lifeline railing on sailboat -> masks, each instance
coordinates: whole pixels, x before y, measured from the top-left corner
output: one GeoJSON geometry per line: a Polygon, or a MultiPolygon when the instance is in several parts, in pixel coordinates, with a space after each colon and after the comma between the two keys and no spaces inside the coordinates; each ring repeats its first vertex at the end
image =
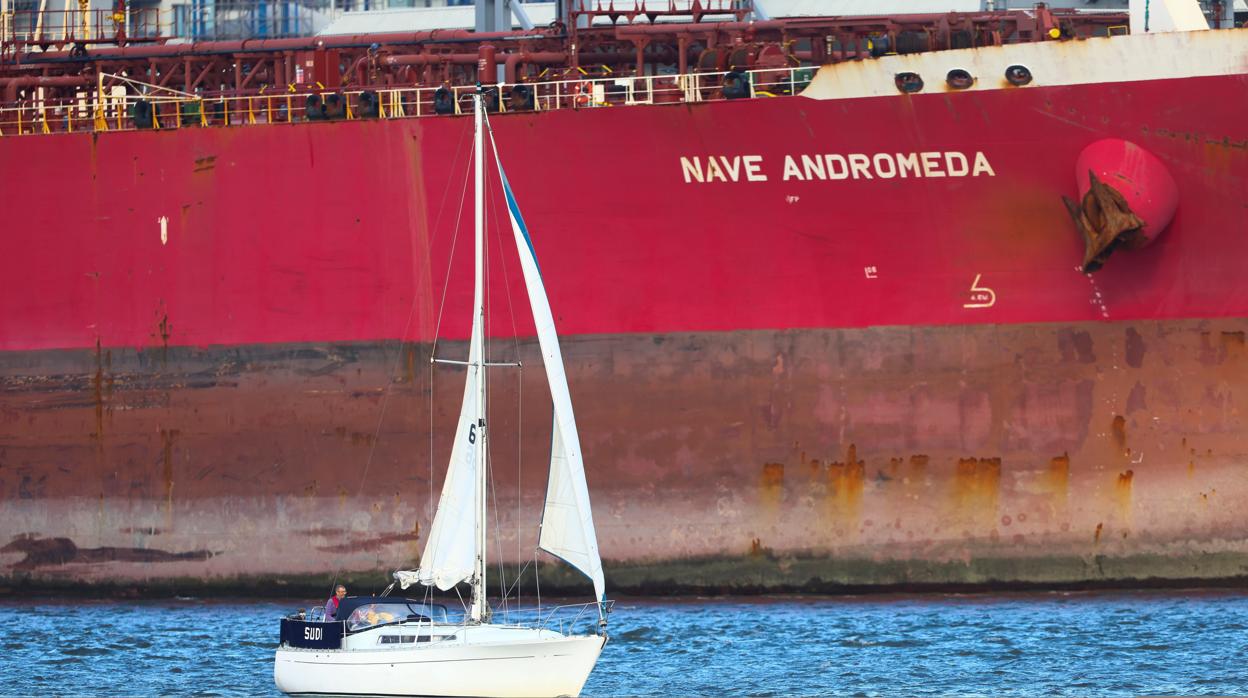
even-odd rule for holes
{"type": "Polygon", "coordinates": [[[503,614],[505,624],[555,630],[565,635],[583,623],[589,625],[597,625],[599,618],[598,610],[601,604],[604,613],[610,613],[616,603],[613,599],[601,603],[590,602],[571,604],[564,604],[548,607],[534,607],[508,610],[504,612],[496,611],[495,620],[503,614]],[[531,616],[533,620],[526,620],[531,616]]]}

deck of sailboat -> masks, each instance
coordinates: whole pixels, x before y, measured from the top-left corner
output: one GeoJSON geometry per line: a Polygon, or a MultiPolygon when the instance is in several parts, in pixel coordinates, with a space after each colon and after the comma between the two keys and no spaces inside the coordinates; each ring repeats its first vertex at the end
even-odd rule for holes
{"type": "Polygon", "coordinates": [[[373,651],[388,652],[406,649],[423,649],[453,645],[518,641],[551,641],[577,637],[594,637],[602,640],[606,637],[592,634],[576,635],[560,633],[556,630],[523,623],[498,624],[492,623],[434,624],[418,622],[404,622],[383,625],[351,633],[344,638],[343,647],[334,649],[324,649],[283,646],[278,651],[329,653],[355,653],[363,651],[373,651]]]}

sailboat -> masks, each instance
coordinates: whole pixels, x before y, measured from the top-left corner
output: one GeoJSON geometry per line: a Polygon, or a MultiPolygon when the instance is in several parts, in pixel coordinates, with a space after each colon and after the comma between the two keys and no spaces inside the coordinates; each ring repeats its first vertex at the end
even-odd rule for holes
{"type": "Polygon", "coordinates": [[[396,596],[344,598],[333,620],[299,615],[282,618],[282,643],[276,651],[274,677],[278,689],[290,695],[485,696],[578,696],[607,641],[606,614],[609,609],[574,414],[552,314],[529,233],[504,172],[493,136],[489,134],[534,319],[554,409],[550,470],[538,541],[539,548],[557,557],[592,580],[598,621],[595,629],[580,635],[561,627],[494,622],[486,597],[486,465],[485,376],[489,365],[484,354],[484,140],[488,123],[479,89],[473,97],[475,141],[475,272],[470,347],[466,363],[467,379],[446,479],[418,569],[394,572],[395,582],[404,589],[421,585],[447,591],[465,582],[471,585],[471,602],[459,620],[451,620],[444,606],[396,596]]]}

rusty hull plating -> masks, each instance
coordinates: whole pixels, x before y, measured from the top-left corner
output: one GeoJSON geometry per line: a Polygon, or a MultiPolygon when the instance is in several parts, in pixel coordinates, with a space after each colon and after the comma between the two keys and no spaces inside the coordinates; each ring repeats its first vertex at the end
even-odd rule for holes
{"type": "MultiPolygon", "coordinates": [[[[1242,428],[1234,382],[1245,372],[1244,320],[745,332],[579,337],[565,343],[568,367],[585,432],[601,538],[616,589],[644,592],[667,580],[684,590],[1096,583],[1172,579],[1210,582],[1241,574],[1242,428]]],[[[82,364],[100,364],[95,352],[36,352],[5,368],[4,412],[22,415],[22,438],[7,437],[0,479],[4,528],[17,534],[0,552],[11,581],[80,580],[108,585],[162,578],[200,578],[205,586],[250,577],[314,578],[340,566],[354,573],[414,560],[442,472],[428,465],[429,392],[453,396],[457,375],[429,375],[427,345],[271,345],[212,350],[172,349],[153,381],[153,350],[116,350],[96,377],[82,375],[82,364]],[[373,441],[384,384],[394,378],[379,438],[373,441]]],[[[546,443],[525,438],[520,472],[505,458],[494,465],[504,552],[532,550],[533,540],[514,540],[517,491],[526,517],[540,505],[546,443]]],[[[491,419],[498,443],[515,443],[518,423],[537,433],[548,416],[537,370],[497,380],[491,419]]],[[[435,453],[445,452],[453,411],[434,404],[435,453]]],[[[518,356],[536,363],[537,347],[525,342],[518,356]]]]}

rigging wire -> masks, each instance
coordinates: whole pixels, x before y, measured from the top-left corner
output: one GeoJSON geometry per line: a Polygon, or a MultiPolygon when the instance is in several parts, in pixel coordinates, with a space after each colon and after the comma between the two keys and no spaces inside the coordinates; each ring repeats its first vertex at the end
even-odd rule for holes
{"type": "MultiPolygon", "coordinates": [[[[509,216],[496,215],[495,221],[507,220],[506,230],[502,223],[494,224],[499,259],[512,334],[512,349],[517,367],[517,447],[516,524],[517,565],[521,557],[520,523],[522,519],[521,495],[522,491],[523,387],[523,371],[515,307],[511,293],[510,274],[507,264],[506,244],[505,239],[511,223],[509,216]]],[[[511,589],[517,591],[516,603],[518,608],[520,572],[512,585],[507,583],[502,562],[502,539],[497,521],[495,527],[499,560],[500,592],[505,611],[509,605],[511,589]]],[[[503,186],[501,178],[493,179],[493,170],[487,170],[487,192],[493,193],[494,188],[503,186]]],[[[493,138],[492,127],[487,119],[485,125],[497,166],[497,146],[493,138]]],[[[499,511],[497,500],[497,485],[491,481],[495,510],[499,511]]],[[[491,195],[488,199],[496,208],[500,206],[499,197],[491,195]]],[[[501,207],[507,207],[504,196],[501,207]]]]}
{"type": "MultiPolygon", "coordinates": [[[[450,285],[452,265],[461,227],[469,177],[472,172],[472,166],[466,166],[452,237],[443,284],[430,352],[429,373],[429,457],[428,461],[429,473],[428,479],[429,499],[428,510],[432,527],[432,521],[435,515],[434,469],[435,405],[436,372],[433,359],[437,357],[437,349],[448,290],[450,285]]],[[[472,129],[465,129],[461,135],[460,143],[457,147],[455,161],[460,161],[463,145],[472,129]]],[[[433,586],[426,586],[424,596],[426,603],[433,603],[433,586]]],[[[464,161],[470,164],[475,144],[469,148],[469,157],[464,161]]],[[[452,189],[448,187],[444,192],[444,204],[446,195],[452,189]]]]}
{"type": "MultiPolygon", "coordinates": [[[[509,281],[511,277],[507,264],[506,239],[511,226],[510,218],[496,213],[492,219],[493,225],[486,229],[494,231],[511,329],[512,350],[517,368],[517,420],[516,435],[517,445],[516,458],[517,470],[516,493],[516,524],[517,565],[521,559],[522,548],[520,530],[522,518],[523,408],[523,372],[516,312],[509,281]]],[[[495,531],[499,562],[500,590],[504,611],[508,610],[512,591],[516,591],[516,605],[519,609],[519,591],[523,570],[528,568],[528,562],[517,571],[517,575],[511,584],[507,582],[503,563],[502,538],[499,524],[496,519],[495,531]]],[[[487,170],[487,193],[493,194],[503,183],[501,178],[494,178],[492,170],[487,170]]],[[[498,504],[497,483],[491,478],[491,493],[496,511],[500,511],[498,504]]],[[[497,148],[487,121],[487,130],[496,160],[497,148]]],[[[490,196],[488,200],[494,202],[494,208],[500,207],[500,197],[490,196]]],[[[507,207],[504,199],[501,207],[507,207]]]]}
{"type": "MultiPolygon", "coordinates": [[[[523,460],[522,447],[523,425],[523,366],[517,357],[518,368],[517,375],[517,452],[516,517],[517,534],[516,538],[517,554],[516,560],[518,565],[520,559],[521,543],[519,528],[521,517],[521,488],[523,480],[523,460]]],[[[520,608],[520,581],[523,577],[523,568],[517,572],[515,583],[516,591],[516,606],[520,608]]]]}
{"type": "MultiPolygon", "coordinates": [[[[516,540],[517,552],[516,559],[518,565],[521,558],[522,547],[519,528],[522,517],[523,455],[522,451],[523,433],[523,366],[520,349],[519,334],[516,322],[516,313],[511,292],[511,284],[507,282],[511,277],[507,264],[507,256],[504,251],[507,246],[504,241],[506,234],[501,229],[499,233],[500,259],[512,332],[513,351],[517,365],[517,447],[516,520],[517,531],[516,540]]],[[[497,146],[487,120],[487,131],[497,164],[497,146]]],[[[516,602],[519,608],[519,572],[515,583],[511,586],[517,591],[516,602]]],[[[509,214],[507,220],[509,229],[511,224],[509,214]]]]}
{"type": "MultiPolygon", "coordinates": [[[[462,220],[463,208],[468,187],[468,180],[473,170],[469,166],[465,171],[464,181],[453,234],[451,250],[448,255],[446,272],[444,276],[444,282],[435,327],[433,342],[431,348],[431,358],[436,357],[437,347],[440,336],[440,328],[444,312],[447,294],[450,282],[455,250],[462,220]]],[[[475,151],[475,143],[470,149],[469,161],[475,151]]],[[[457,151],[457,160],[459,155],[457,151]]]]}
{"type": "MultiPolygon", "coordinates": [[[[490,206],[486,205],[483,209],[484,229],[483,242],[486,271],[485,278],[487,299],[490,297],[489,290],[493,277],[490,271],[490,258],[489,250],[491,238],[490,232],[497,227],[490,206]]],[[[496,484],[493,469],[493,429],[489,429],[488,447],[487,486],[494,508],[494,512],[498,512],[496,484]]],[[[497,547],[496,564],[498,568],[500,587],[500,595],[505,589],[505,574],[502,562],[501,533],[500,518],[497,514],[493,517],[494,541],[497,547]]],[[[493,188],[494,184],[489,166],[484,168],[485,202],[493,201],[493,188]]],[[[492,397],[493,389],[491,373],[486,372],[486,395],[492,397]]],[[[484,340],[487,350],[492,344],[488,325],[484,340]]],[[[505,594],[500,600],[506,617],[508,611],[505,594]]],[[[487,318],[492,318],[492,314],[487,314],[487,318]]]]}
{"type": "MultiPolygon", "coordinates": [[[[517,565],[521,557],[522,546],[519,531],[519,526],[522,516],[523,455],[522,451],[523,433],[523,365],[521,354],[518,328],[516,324],[516,314],[510,291],[510,284],[504,283],[512,327],[513,349],[518,368],[517,409],[517,485],[516,489],[517,565]]],[[[498,147],[493,135],[492,126],[487,118],[485,125],[491,148],[497,163],[498,155],[498,147]]],[[[503,275],[505,280],[510,278],[506,263],[506,254],[500,254],[500,262],[503,268],[503,275]]],[[[516,591],[516,600],[518,608],[520,599],[519,595],[521,575],[518,571],[516,582],[512,585],[516,591]]],[[[539,527],[539,541],[534,550],[535,559],[540,550],[540,525],[539,527]]],[[[537,566],[534,565],[535,579],[537,574],[537,566]]],[[[526,561],[525,570],[529,566],[526,561]]],[[[510,226],[510,216],[508,222],[510,226]]]]}
{"type": "MultiPolygon", "coordinates": [[[[399,337],[398,346],[394,362],[387,374],[387,382],[382,394],[382,402],[369,451],[357,488],[356,499],[360,497],[367,479],[367,474],[375,455],[380,436],[381,429],[394,382],[393,377],[398,370],[404,354],[403,348],[409,333],[418,302],[419,290],[417,284],[413,283],[411,300],[403,331],[399,337]]],[[[440,231],[440,224],[450,190],[449,187],[443,190],[443,196],[434,220],[432,237],[424,254],[430,254],[434,248],[440,231]]],[[[342,571],[342,563],[340,562],[334,573],[330,589],[331,596],[337,586],[339,577],[342,571]]],[[[456,160],[458,160],[466,139],[465,131],[456,147],[456,160]]],[[[459,217],[457,217],[456,227],[452,243],[452,251],[454,248],[454,241],[458,236],[459,217]]],[[[462,216],[462,195],[459,216],[462,216]]],[[[437,332],[435,328],[435,349],[437,332]]],[[[432,395],[432,382],[429,390],[432,395]]],[[[439,322],[442,314],[439,310],[439,322]]],[[[445,298],[445,284],[443,299],[445,298]]]]}
{"type": "MultiPolygon", "coordinates": [[[[483,501],[493,492],[493,430],[492,421],[489,417],[489,407],[492,402],[492,394],[491,373],[484,368],[489,362],[491,341],[489,324],[490,314],[490,287],[492,276],[490,272],[489,233],[492,221],[489,207],[484,203],[490,201],[490,169],[486,166],[483,152],[482,163],[482,182],[485,190],[482,196],[482,234],[483,280],[484,288],[483,305],[482,368],[484,380],[485,403],[482,407],[482,412],[487,418],[487,426],[484,432],[486,454],[485,463],[485,480],[487,491],[482,493],[483,501]]],[[[488,508],[486,508],[482,522],[484,538],[488,537],[489,523],[488,508]]],[[[482,596],[487,598],[486,606],[488,607],[488,581],[484,578],[479,581],[482,596]]],[[[495,541],[499,536],[498,525],[498,517],[494,516],[495,541]]],[[[488,542],[484,542],[481,554],[485,555],[488,542]]],[[[487,568],[483,564],[482,571],[484,577],[487,568]]],[[[501,557],[498,562],[501,575],[501,557]]],[[[498,504],[495,499],[495,511],[498,504]]],[[[482,146],[485,151],[483,139],[482,146]]]]}

